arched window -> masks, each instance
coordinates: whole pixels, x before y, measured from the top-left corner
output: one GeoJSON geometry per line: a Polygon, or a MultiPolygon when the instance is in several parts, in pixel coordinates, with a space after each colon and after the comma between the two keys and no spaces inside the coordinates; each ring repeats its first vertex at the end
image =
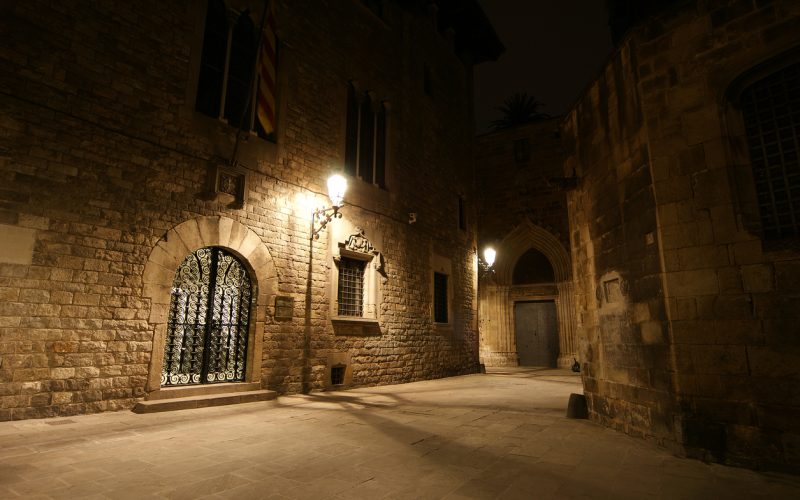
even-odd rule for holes
{"type": "Polygon", "coordinates": [[[545,255],[532,247],[518,259],[513,271],[512,283],[515,285],[526,284],[551,283],[555,282],[554,272],[551,264],[545,255]]]}
{"type": "Polygon", "coordinates": [[[800,237],[800,63],[796,62],[765,77],[748,86],[742,91],[740,100],[755,186],[763,236],[767,240],[800,237]]]}
{"type": "Polygon", "coordinates": [[[220,248],[206,246],[186,257],[177,270],[172,287],[170,308],[161,379],[161,386],[184,385],[244,381],[251,307],[254,294],[248,272],[235,256],[220,248]]]}

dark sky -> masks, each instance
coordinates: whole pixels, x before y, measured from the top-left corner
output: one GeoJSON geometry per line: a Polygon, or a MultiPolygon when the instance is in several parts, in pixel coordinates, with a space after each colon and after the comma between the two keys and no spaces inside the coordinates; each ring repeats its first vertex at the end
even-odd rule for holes
{"type": "Polygon", "coordinates": [[[481,63],[475,67],[475,101],[476,125],[478,133],[486,132],[490,122],[502,116],[497,110],[506,98],[516,92],[524,92],[544,103],[543,111],[554,116],[565,113],[584,88],[595,76],[605,61],[612,48],[604,0],[478,0],[506,48],[505,52],[497,62],[481,63]]]}

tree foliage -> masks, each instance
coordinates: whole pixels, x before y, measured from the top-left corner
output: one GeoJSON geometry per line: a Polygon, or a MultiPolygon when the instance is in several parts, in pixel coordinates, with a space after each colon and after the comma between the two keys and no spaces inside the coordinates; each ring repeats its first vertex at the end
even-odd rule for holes
{"type": "Polygon", "coordinates": [[[497,109],[503,113],[503,117],[491,123],[492,128],[496,130],[514,127],[522,124],[551,118],[548,114],[539,111],[543,104],[534,97],[526,95],[528,93],[515,93],[504,101],[503,105],[497,109]]]}

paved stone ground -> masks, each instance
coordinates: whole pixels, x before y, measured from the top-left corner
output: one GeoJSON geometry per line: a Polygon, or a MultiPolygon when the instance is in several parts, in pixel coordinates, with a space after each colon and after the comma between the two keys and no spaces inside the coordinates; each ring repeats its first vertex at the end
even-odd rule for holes
{"type": "Polygon", "coordinates": [[[137,415],[129,412],[0,423],[0,498],[264,498],[365,499],[380,498],[559,498],[800,498],[800,477],[767,474],[676,458],[652,445],[583,420],[564,418],[569,393],[581,391],[578,377],[560,370],[511,369],[441,380],[330,393],[282,397],[275,401],[168,413],[137,415]]]}

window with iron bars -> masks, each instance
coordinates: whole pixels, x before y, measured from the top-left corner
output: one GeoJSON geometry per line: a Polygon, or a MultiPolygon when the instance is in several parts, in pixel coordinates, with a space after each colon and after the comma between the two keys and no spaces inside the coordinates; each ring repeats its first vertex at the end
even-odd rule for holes
{"type": "Polygon", "coordinates": [[[756,82],[745,89],[741,97],[742,109],[758,202],[762,233],[765,240],[777,240],[800,237],[800,137],[800,63],[795,63],[756,82]]]}
{"type": "Polygon", "coordinates": [[[363,317],[364,290],[364,277],[366,262],[352,258],[342,257],[339,262],[338,297],[338,316],[363,317]]]}

